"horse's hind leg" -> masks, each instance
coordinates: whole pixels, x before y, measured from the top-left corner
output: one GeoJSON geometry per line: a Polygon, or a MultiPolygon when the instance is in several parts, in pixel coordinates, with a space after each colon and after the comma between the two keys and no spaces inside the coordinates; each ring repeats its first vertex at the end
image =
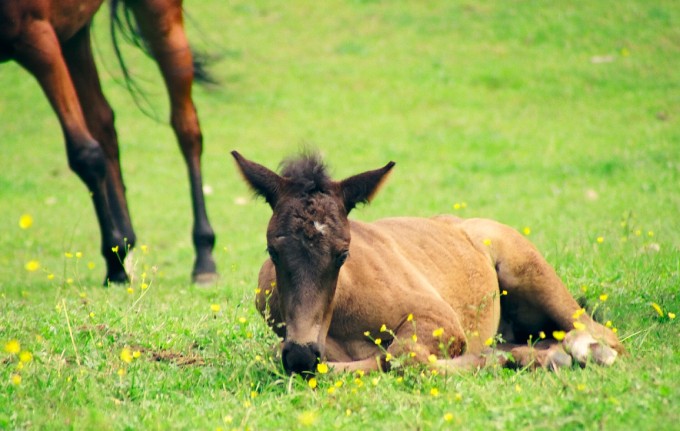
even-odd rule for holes
{"type": "Polygon", "coordinates": [[[171,103],[171,123],[176,135],[187,166],[189,175],[194,217],[193,238],[196,251],[196,259],[192,276],[194,282],[205,283],[213,281],[216,277],[216,267],[212,254],[215,241],[214,232],[209,222],[205,205],[201,170],[202,136],[191,94],[193,78],[193,57],[183,28],[181,0],[147,0],[136,2],[130,2],[129,6],[133,11],[141,32],[158,64],[165,81],[171,103]]]}
{"type": "Polygon", "coordinates": [[[512,228],[490,220],[470,219],[461,223],[461,227],[466,231],[476,247],[488,255],[496,268],[500,289],[507,291],[507,295],[501,296],[501,326],[509,330],[504,334],[510,341],[520,344],[525,343],[530,335],[536,338],[542,330],[549,336],[554,329],[569,332],[564,344],[568,351],[576,346],[583,354],[571,354],[579,363],[590,357],[597,362],[610,365],[615,354],[612,350],[620,353],[625,350],[614,333],[609,329],[595,321],[585,313],[580,312],[580,307],[568,291],[553,269],[530,242],[512,228]]]}
{"type": "Polygon", "coordinates": [[[90,44],[90,26],[85,26],[68,41],[63,44],[63,54],[79,99],[87,125],[88,129],[104,151],[106,159],[106,183],[112,215],[123,238],[127,252],[135,246],[136,238],[129,215],[119,158],[119,149],[116,131],[114,127],[114,114],[102,91],[90,44]]]}
{"type": "Polygon", "coordinates": [[[50,23],[44,20],[34,20],[25,25],[21,42],[16,47],[16,61],[36,77],[57,115],[64,133],[69,164],[90,190],[100,226],[102,238],[102,251],[107,263],[107,281],[121,282],[127,279],[122,263],[126,252],[123,236],[112,216],[106,181],[106,159],[101,147],[89,132],[77,95],[66,66],[58,39],[50,23]],[[113,251],[115,247],[119,248],[117,253],[113,251]]]}

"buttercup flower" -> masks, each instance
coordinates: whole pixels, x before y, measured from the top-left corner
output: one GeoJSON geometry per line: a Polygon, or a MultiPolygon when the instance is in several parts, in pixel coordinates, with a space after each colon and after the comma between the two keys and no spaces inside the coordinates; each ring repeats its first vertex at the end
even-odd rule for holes
{"type": "Polygon", "coordinates": [[[24,214],[20,217],[19,221],[19,225],[21,229],[28,229],[32,226],[33,222],[33,217],[29,214],[24,214]]]}
{"type": "Polygon", "coordinates": [[[30,272],[32,272],[37,271],[40,267],[40,263],[36,260],[29,260],[25,265],[25,269],[30,272]]]}
{"type": "Polygon", "coordinates": [[[566,334],[564,331],[553,331],[552,335],[555,340],[559,341],[563,340],[566,334]]]}
{"type": "Polygon", "coordinates": [[[131,363],[133,359],[133,355],[129,348],[125,347],[121,352],[120,354],[120,358],[123,362],[127,363],[131,363]]]}
{"type": "Polygon", "coordinates": [[[325,374],[329,371],[328,366],[326,363],[319,363],[317,366],[317,371],[321,374],[325,374]]]}
{"type": "Polygon", "coordinates": [[[14,355],[19,353],[21,349],[19,340],[13,339],[6,343],[4,347],[5,352],[9,353],[14,355]]]}

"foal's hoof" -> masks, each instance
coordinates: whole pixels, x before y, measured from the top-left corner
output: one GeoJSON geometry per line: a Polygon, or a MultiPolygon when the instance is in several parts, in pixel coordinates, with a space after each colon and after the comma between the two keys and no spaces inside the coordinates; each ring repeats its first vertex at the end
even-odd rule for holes
{"type": "Polygon", "coordinates": [[[573,330],[567,334],[563,342],[564,348],[581,366],[585,366],[589,359],[599,365],[608,366],[613,364],[617,356],[617,352],[610,347],[598,341],[590,334],[586,332],[573,330]]]}
{"type": "Polygon", "coordinates": [[[199,286],[210,286],[215,284],[219,279],[219,274],[216,272],[207,273],[193,274],[191,282],[199,286]]]}
{"type": "Polygon", "coordinates": [[[572,363],[572,357],[561,349],[553,351],[547,355],[546,360],[545,366],[549,368],[550,370],[555,371],[560,368],[566,368],[571,367],[572,363]]]}

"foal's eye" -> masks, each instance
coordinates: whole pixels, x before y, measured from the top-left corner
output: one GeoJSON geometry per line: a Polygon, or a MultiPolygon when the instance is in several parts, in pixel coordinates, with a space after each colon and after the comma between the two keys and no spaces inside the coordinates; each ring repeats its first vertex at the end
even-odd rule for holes
{"type": "Polygon", "coordinates": [[[267,249],[268,255],[269,253],[270,258],[275,265],[278,264],[278,253],[272,247],[268,246],[267,249]]]}
{"type": "Polygon", "coordinates": [[[338,267],[342,266],[345,262],[348,256],[349,256],[349,252],[347,251],[343,251],[337,256],[336,260],[336,264],[338,267]]]}

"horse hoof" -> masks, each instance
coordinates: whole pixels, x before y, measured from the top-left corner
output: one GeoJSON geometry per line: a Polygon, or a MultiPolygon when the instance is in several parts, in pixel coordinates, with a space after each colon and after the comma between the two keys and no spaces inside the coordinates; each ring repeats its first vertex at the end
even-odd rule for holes
{"type": "Polygon", "coordinates": [[[615,350],[603,344],[597,343],[590,346],[592,359],[599,365],[608,366],[612,365],[616,359],[618,354],[615,350]]]}
{"type": "Polygon", "coordinates": [[[608,346],[599,342],[589,333],[581,331],[571,331],[565,338],[563,344],[566,351],[583,367],[590,360],[599,365],[608,366],[614,363],[617,356],[617,352],[608,346]]]}
{"type": "Polygon", "coordinates": [[[125,271],[120,271],[110,274],[108,274],[103,283],[104,286],[108,286],[114,284],[125,284],[129,282],[129,279],[125,271]]]}
{"type": "Polygon", "coordinates": [[[560,368],[571,367],[572,363],[572,357],[565,352],[560,349],[560,350],[554,352],[547,356],[548,366],[551,370],[555,371],[560,368]]]}
{"type": "Polygon", "coordinates": [[[192,275],[192,283],[193,283],[199,286],[210,286],[215,284],[219,279],[219,274],[216,272],[211,272],[209,273],[201,273],[192,275]]]}

